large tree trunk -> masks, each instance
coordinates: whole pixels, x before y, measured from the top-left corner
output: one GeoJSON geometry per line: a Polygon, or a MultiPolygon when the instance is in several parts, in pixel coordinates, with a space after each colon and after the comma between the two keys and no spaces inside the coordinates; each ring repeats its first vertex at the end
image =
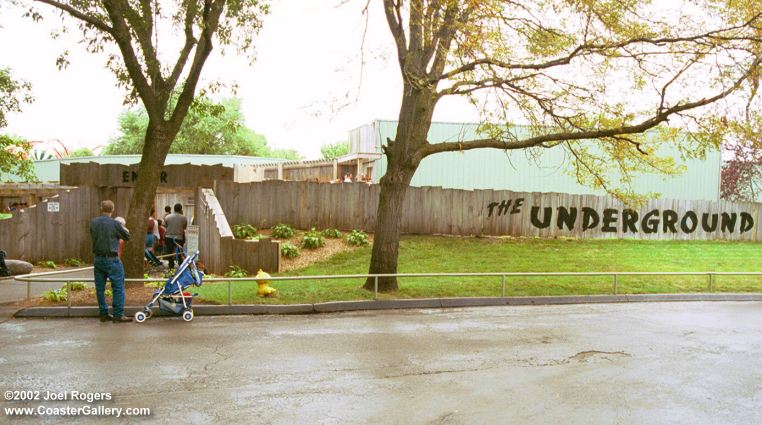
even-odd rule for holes
{"type": "MultiPolygon", "coordinates": [[[[170,146],[175,134],[162,123],[156,124],[149,121],[142,157],[138,169],[138,175],[130,202],[127,220],[127,226],[131,233],[132,240],[125,244],[123,259],[126,277],[131,278],[142,278],[144,273],[144,252],[147,229],[147,220],[154,203],[156,191],[160,181],[160,175],[170,146]]],[[[132,285],[140,287],[141,283],[137,283],[132,285]]]]}
{"type": "MultiPolygon", "coordinates": [[[[436,99],[433,90],[415,88],[405,83],[403,98],[395,140],[389,141],[385,149],[387,160],[387,170],[380,182],[381,188],[369,274],[396,274],[398,269],[398,261],[401,215],[406,192],[412,178],[422,158],[418,150],[426,144],[436,99]]],[[[379,292],[392,292],[398,289],[397,279],[393,277],[378,277],[378,288],[379,292]]],[[[364,286],[366,290],[374,290],[375,278],[368,278],[364,286]]]]}

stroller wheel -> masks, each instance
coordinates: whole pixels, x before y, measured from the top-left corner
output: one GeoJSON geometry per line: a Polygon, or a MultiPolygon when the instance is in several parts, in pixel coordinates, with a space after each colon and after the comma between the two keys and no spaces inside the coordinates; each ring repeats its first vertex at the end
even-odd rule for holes
{"type": "Polygon", "coordinates": [[[144,309],[144,312],[146,316],[146,319],[151,318],[153,313],[151,309],[144,309]]]}
{"type": "Polygon", "coordinates": [[[185,310],[182,315],[182,317],[184,321],[189,322],[193,319],[194,315],[192,310],[188,309],[190,310],[185,310]]]}
{"type": "Polygon", "coordinates": [[[137,323],[141,323],[145,321],[147,318],[147,316],[145,312],[140,311],[134,314],[136,315],[134,316],[135,320],[137,323]]]}

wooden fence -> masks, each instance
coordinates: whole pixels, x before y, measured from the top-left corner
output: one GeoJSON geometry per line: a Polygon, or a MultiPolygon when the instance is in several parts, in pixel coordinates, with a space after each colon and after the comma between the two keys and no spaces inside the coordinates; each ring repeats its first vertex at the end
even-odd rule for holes
{"type": "MultiPolygon", "coordinates": [[[[132,188],[118,187],[68,187],[58,186],[57,188],[45,187],[52,193],[35,204],[15,212],[10,219],[0,220],[0,249],[5,250],[9,258],[35,262],[42,260],[52,260],[60,262],[68,258],[78,258],[88,262],[92,261],[92,243],[89,232],[89,221],[99,214],[101,200],[111,199],[115,205],[114,217],[127,215],[132,188]]],[[[176,202],[182,202],[189,220],[194,217],[195,190],[163,188],[156,194],[157,214],[161,216],[164,203],[172,205],[176,202]]],[[[140,232],[133,230],[135,240],[141,239],[140,232]]]]}
{"type": "MultiPolygon", "coordinates": [[[[544,237],[617,238],[700,240],[711,239],[762,241],[762,233],[760,204],[659,199],[650,201],[640,207],[630,207],[612,197],[550,193],[527,193],[498,190],[458,190],[433,187],[409,187],[403,209],[401,227],[405,234],[497,235],[544,237]]],[[[231,224],[248,223],[260,228],[269,227],[279,223],[288,223],[300,228],[326,228],[374,230],[380,190],[379,186],[357,183],[329,184],[306,182],[265,181],[249,183],[215,182],[215,193],[231,224]]]]}
{"type": "Polygon", "coordinates": [[[77,258],[90,262],[92,261],[92,247],[89,232],[89,221],[99,213],[100,197],[97,189],[90,187],[63,189],[57,194],[42,202],[15,212],[10,219],[0,220],[0,248],[7,252],[8,258],[25,260],[33,263],[45,259],[60,262],[67,258],[77,258]]]}
{"type": "Polygon", "coordinates": [[[266,238],[257,241],[241,240],[235,239],[224,213],[212,189],[199,188],[197,194],[198,213],[197,218],[199,229],[199,249],[207,270],[216,274],[223,274],[228,271],[231,265],[238,265],[252,274],[261,269],[269,273],[279,272],[280,268],[280,242],[266,238]]]}

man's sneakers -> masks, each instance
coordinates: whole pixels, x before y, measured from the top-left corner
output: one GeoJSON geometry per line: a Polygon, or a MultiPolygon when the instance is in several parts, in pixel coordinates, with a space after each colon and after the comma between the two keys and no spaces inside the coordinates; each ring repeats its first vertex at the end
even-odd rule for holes
{"type": "Polygon", "coordinates": [[[101,322],[105,322],[112,321],[113,317],[111,314],[100,314],[100,320],[101,322]]]}

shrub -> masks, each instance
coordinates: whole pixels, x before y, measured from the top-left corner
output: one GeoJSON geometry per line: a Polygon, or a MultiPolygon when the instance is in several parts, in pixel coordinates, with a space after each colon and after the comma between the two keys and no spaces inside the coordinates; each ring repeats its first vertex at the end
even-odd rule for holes
{"type": "Polygon", "coordinates": [[[246,270],[239,266],[235,265],[231,265],[229,271],[224,274],[224,277],[235,278],[240,278],[248,276],[248,272],[246,270]]]}
{"type": "MultiPolygon", "coordinates": [[[[86,289],[86,284],[83,282],[71,282],[70,284],[72,292],[73,291],[80,291],[86,289]]],[[[62,289],[66,290],[66,285],[63,285],[62,289]]]]}
{"type": "Polygon", "coordinates": [[[65,265],[71,267],[80,267],[84,265],[83,261],[77,258],[66,258],[64,262],[65,265]]]}
{"type": "Polygon", "coordinates": [[[61,289],[50,290],[43,293],[42,297],[48,301],[57,302],[62,302],[66,300],[67,296],[67,291],[65,287],[61,289]]]}
{"type": "Polygon", "coordinates": [[[342,233],[338,230],[336,229],[330,228],[322,231],[322,236],[323,236],[327,238],[340,238],[342,237],[342,233]]]}
{"type": "Polygon", "coordinates": [[[37,265],[40,267],[55,269],[57,268],[57,267],[54,261],[50,260],[42,260],[37,263],[37,265]]]}
{"type": "Polygon", "coordinates": [[[325,245],[325,240],[322,235],[313,228],[310,231],[305,233],[302,239],[302,246],[309,249],[317,249],[325,245]]]}
{"type": "Polygon", "coordinates": [[[280,239],[287,239],[292,238],[295,234],[294,228],[289,225],[285,224],[278,224],[272,228],[272,237],[280,239]]]}
{"type": "Polygon", "coordinates": [[[232,227],[233,236],[237,239],[255,239],[259,237],[258,230],[250,224],[237,224],[232,227]]]}
{"type": "Polygon", "coordinates": [[[294,245],[291,243],[286,243],[282,245],[281,250],[282,255],[288,258],[294,258],[299,256],[300,254],[298,247],[294,245]]]}
{"type": "Polygon", "coordinates": [[[347,236],[346,240],[349,245],[358,246],[368,245],[369,243],[367,235],[364,231],[352,230],[347,236]]]}
{"type": "MultiPolygon", "coordinates": [[[[156,288],[160,288],[164,286],[164,282],[158,281],[153,281],[151,282],[145,282],[144,285],[145,287],[156,288]]],[[[148,279],[151,277],[146,273],[144,273],[144,279],[148,279]]]]}

